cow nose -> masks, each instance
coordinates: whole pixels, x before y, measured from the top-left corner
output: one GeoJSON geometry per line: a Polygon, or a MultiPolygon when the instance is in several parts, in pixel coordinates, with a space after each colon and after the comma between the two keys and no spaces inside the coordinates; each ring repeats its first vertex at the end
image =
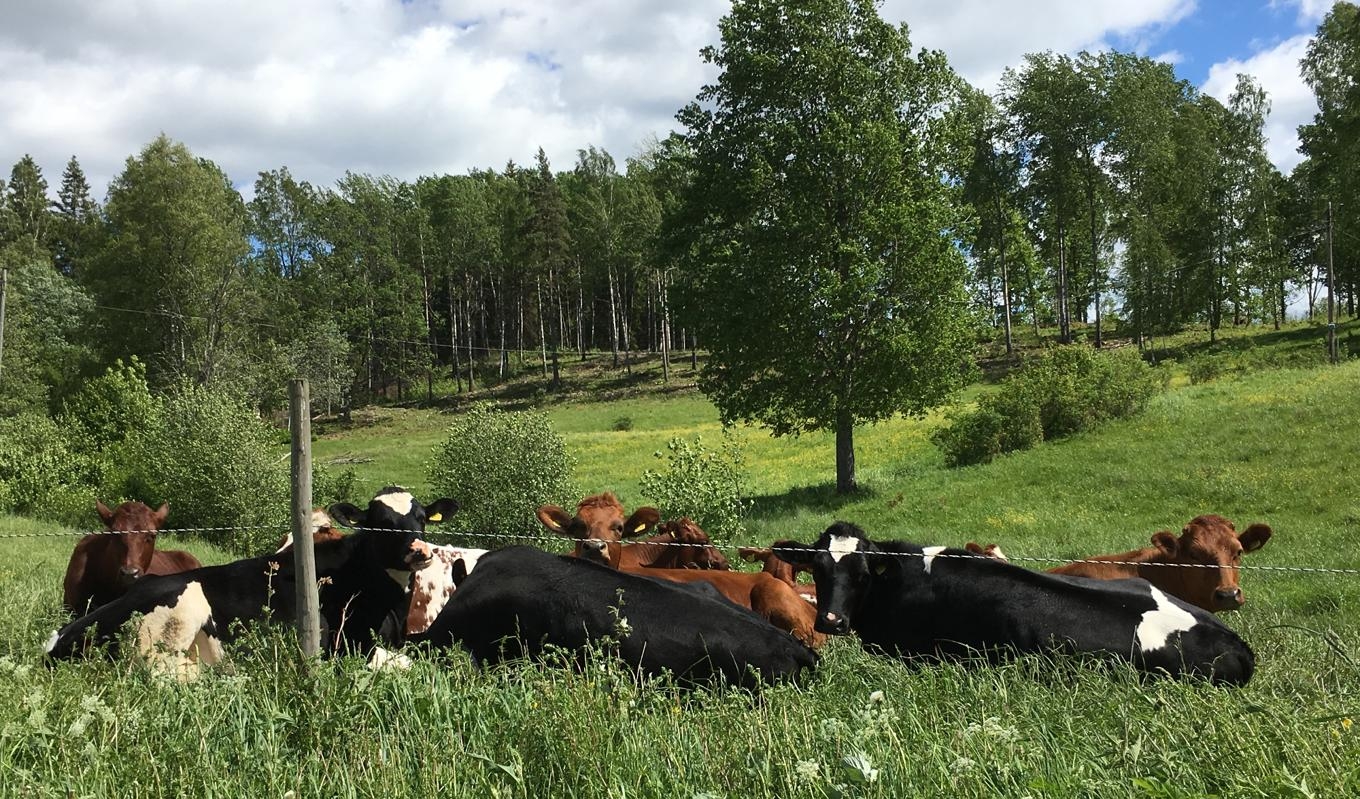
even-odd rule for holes
{"type": "Polygon", "coordinates": [[[848,619],[834,612],[828,612],[823,615],[823,631],[833,634],[845,634],[848,630],[848,619]]]}
{"type": "Polygon", "coordinates": [[[591,550],[598,552],[603,552],[606,548],[608,542],[596,539],[588,539],[582,542],[584,549],[591,550]]]}
{"type": "Polygon", "coordinates": [[[1235,588],[1217,589],[1214,594],[1215,599],[1219,604],[1234,606],[1239,606],[1245,602],[1240,588],[1234,587],[1235,588]]]}
{"type": "Polygon", "coordinates": [[[129,567],[125,566],[120,568],[120,575],[125,578],[131,579],[135,579],[142,573],[139,567],[129,567]]]}

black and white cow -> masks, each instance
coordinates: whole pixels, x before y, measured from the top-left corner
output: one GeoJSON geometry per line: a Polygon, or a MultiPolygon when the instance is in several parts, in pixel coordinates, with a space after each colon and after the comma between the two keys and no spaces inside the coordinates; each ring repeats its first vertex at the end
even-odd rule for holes
{"type": "Polygon", "coordinates": [[[965,551],[893,541],[873,542],[853,524],[837,521],[811,546],[789,541],[776,542],[772,549],[783,559],[812,566],[818,594],[816,630],[831,634],[857,633],[864,645],[911,658],[984,654],[993,658],[1016,652],[1082,652],[1127,661],[1142,671],[1206,677],[1217,683],[1245,684],[1253,674],[1255,658],[1247,644],[1212,614],[1166,594],[1141,579],[1104,581],[1034,572],[988,557],[971,556],[965,551]]]}
{"type": "Polygon", "coordinates": [[[591,641],[607,636],[617,639],[619,657],[634,669],[653,675],[668,669],[684,684],[709,682],[721,674],[729,683],[752,687],[762,680],[797,679],[802,670],[814,668],[818,657],[807,646],[752,613],[727,601],[708,585],[700,589],[618,571],[580,558],[558,556],[529,547],[510,547],[481,556],[475,569],[458,587],[428,633],[427,639],[438,648],[461,644],[481,663],[495,663],[503,659],[538,655],[549,645],[583,654],[591,641]]]}
{"type": "MultiPolygon", "coordinates": [[[[117,648],[119,630],[137,614],[141,616],[134,634],[138,650],[157,669],[187,678],[196,672],[196,663],[212,664],[222,660],[222,643],[234,639],[239,622],[259,621],[267,610],[273,622],[294,623],[296,611],[293,559],[287,553],[247,559],[139,581],[124,595],[55,632],[47,645],[48,656],[57,660],[81,655],[89,641],[117,648]]],[[[429,564],[429,546],[419,540],[427,521],[436,521],[457,508],[457,502],[445,498],[425,507],[402,488],[388,487],[379,492],[363,511],[347,502],[331,506],[330,514],[361,529],[354,534],[315,545],[323,647],[328,652],[368,653],[378,642],[397,645],[401,641],[410,572],[429,564]]]]}

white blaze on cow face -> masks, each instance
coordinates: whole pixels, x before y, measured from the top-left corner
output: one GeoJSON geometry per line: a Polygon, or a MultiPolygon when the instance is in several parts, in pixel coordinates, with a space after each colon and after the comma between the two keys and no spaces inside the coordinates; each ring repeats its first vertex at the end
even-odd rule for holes
{"type": "Polygon", "coordinates": [[[834,562],[838,563],[844,556],[853,552],[858,548],[859,539],[853,536],[848,536],[832,535],[829,545],[829,551],[834,562]]]}
{"type": "Polygon", "coordinates": [[[1163,593],[1155,587],[1149,586],[1152,597],[1156,603],[1156,607],[1144,613],[1136,630],[1136,637],[1140,650],[1146,652],[1164,647],[1173,633],[1187,631],[1196,625],[1196,619],[1192,614],[1175,604],[1163,593]]]}
{"type": "Polygon", "coordinates": [[[947,547],[942,546],[933,546],[922,548],[924,573],[930,574],[934,558],[947,547]]]}
{"type": "Polygon", "coordinates": [[[408,492],[401,491],[382,494],[376,497],[375,500],[388,507],[395,513],[402,516],[408,515],[411,511],[414,501],[414,497],[408,492]]]}
{"type": "Polygon", "coordinates": [[[191,581],[181,592],[174,605],[157,607],[143,617],[137,631],[138,651],[154,670],[182,680],[194,679],[198,674],[197,663],[213,665],[222,659],[221,642],[206,632],[212,621],[211,608],[199,582],[191,581]]]}

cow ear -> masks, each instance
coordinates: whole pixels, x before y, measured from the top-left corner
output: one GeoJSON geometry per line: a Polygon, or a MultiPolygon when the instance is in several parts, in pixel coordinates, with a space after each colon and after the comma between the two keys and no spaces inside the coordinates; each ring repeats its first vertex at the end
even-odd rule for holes
{"type": "Polygon", "coordinates": [[[158,509],[154,513],[153,517],[156,523],[158,530],[162,524],[163,525],[168,517],[169,511],[169,507],[168,503],[162,503],[158,509]]]}
{"type": "Polygon", "coordinates": [[[536,515],[541,524],[552,532],[562,535],[567,535],[567,529],[571,522],[572,517],[561,507],[554,505],[543,505],[538,508],[536,515]]]}
{"type": "Polygon", "coordinates": [[[966,551],[975,555],[985,555],[987,554],[984,548],[975,542],[970,541],[966,543],[964,547],[966,551]]]}
{"type": "Polygon", "coordinates": [[[1151,543],[1168,556],[1173,557],[1177,554],[1179,547],[1178,539],[1174,535],[1167,531],[1159,531],[1152,536],[1151,543]]]}
{"type": "Polygon", "coordinates": [[[468,574],[468,570],[465,560],[460,557],[455,560],[450,569],[450,577],[455,589],[465,580],[468,574]]]}
{"type": "Polygon", "coordinates": [[[637,509],[625,522],[623,532],[623,537],[632,537],[644,534],[661,522],[660,513],[655,507],[645,506],[637,509]]]}
{"type": "Polygon", "coordinates": [[[771,544],[771,551],[774,556],[792,565],[811,566],[817,552],[809,545],[790,540],[780,540],[771,544]]]}
{"type": "Polygon", "coordinates": [[[96,511],[105,524],[109,526],[112,522],[113,516],[113,511],[106,506],[103,502],[97,499],[96,502],[96,511]]]}
{"type": "Polygon", "coordinates": [[[426,506],[426,518],[427,522],[438,522],[442,521],[444,516],[451,514],[459,509],[459,504],[454,500],[450,498],[442,498],[426,506]]]}
{"type": "Polygon", "coordinates": [[[328,513],[333,519],[337,520],[346,525],[355,526],[359,525],[364,519],[364,513],[356,506],[350,503],[344,502],[329,505],[328,513]]]}
{"type": "Polygon", "coordinates": [[[1273,533],[1271,526],[1261,523],[1254,523],[1238,536],[1245,552],[1255,551],[1263,547],[1271,537],[1273,533]]]}

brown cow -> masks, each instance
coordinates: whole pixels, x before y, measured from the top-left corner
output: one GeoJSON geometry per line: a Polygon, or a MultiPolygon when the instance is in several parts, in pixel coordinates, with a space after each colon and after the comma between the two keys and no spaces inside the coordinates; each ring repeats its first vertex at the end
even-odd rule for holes
{"type": "Polygon", "coordinates": [[[791,586],[804,600],[815,606],[817,601],[815,583],[798,583],[797,576],[799,572],[811,572],[810,568],[804,565],[794,565],[780,558],[768,547],[740,547],[737,554],[748,562],[762,562],[762,572],[767,573],[791,586]]]}
{"type": "Polygon", "coordinates": [[[656,535],[637,543],[623,547],[620,556],[619,568],[702,569],[729,570],[730,564],[722,552],[715,547],[706,532],[687,516],[676,520],[664,522],[655,528],[656,535]]]}
{"type": "Polygon", "coordinates": [[[163,526],[169,512],[168,504],[162,504],[155,512],[139,501],[124,502],[112,510],[97,500],[95,508],[108,529],[119,534],[97,533],[85,536],[76,545],[70,559],[64,581],[64,609],[75,615],[81,615],[122,595],[135,580],[144,575],[168,575],[201,567],[200,562],[188,552],[175,550],[155,551],[156,532],[163,526]]]}
{"type": "Polygon", "coordinates": [[[635,547],[622,547],[621,537],[640,534],[656,524],[659,514],[653,507],[640,508],[625,520],[623,507],[611,492],[582,499],[576,517],[567,517],[564,510],[556,506],[540,506],[537,515],[541,523],[551,531],[577,540],[575,554],[627,572],[681,583],[706,582],[712,585],[729,600],[762,616],[778,628],[788,631],[810,646],[819,646],[826,640],[823,635],[814,631],[815,610],[785,583],[769,575],[707,569],[667,569],[622,565],[622,554],[635,547]]]}
{"type": "Polygon", "coordinates": [[[1142,577],[1163,591],[1206,610],[1218,612],[1240,608],[1246,602],[1238,579],[1242,553],[1259,550],[1271,538],[1272,530],[1267,524],[1255,523],[1238,535],[1232,522],[1221,516],[1210,514],[1198,516],[1185,526],[1179,539],[1168,531],[1156,532],[1151,539],[1154,546],[1119,554],[1105,555],[1084,559],[1088,561],[1115,561],[1135,564],[1076,562],[1047,570],[1053,573],[1104,579],[1142,577]],[[1190,567],[1162,566],[1157,564],[1194,564],[1190,567]]]}

